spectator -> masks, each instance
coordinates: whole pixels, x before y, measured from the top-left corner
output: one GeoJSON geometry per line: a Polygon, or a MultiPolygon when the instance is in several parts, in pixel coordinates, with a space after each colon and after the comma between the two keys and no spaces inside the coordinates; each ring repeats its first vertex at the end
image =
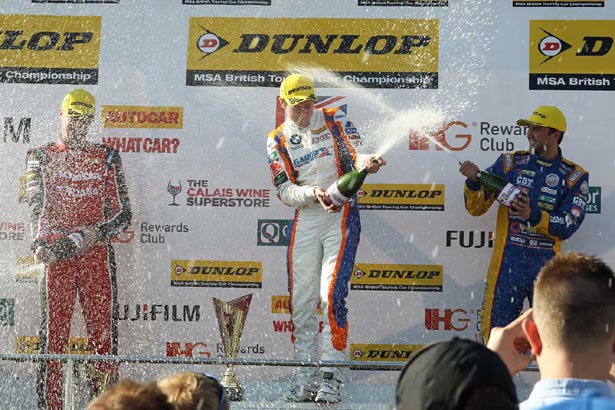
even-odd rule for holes
{"type": "Polygon", "coordinates": [[[101,396],[95,399],[87,406],[86,410],[174,410],[174,406],[167,401],[167,397],[160,389],[155,382],[141,384],[135,381],[126,379],[121,381],[116,385],[112,386],[101,396]]]}
{"type": "Polygon", "coordinates": [[[160,388],[167,396],[168,401],[174,405],[176,410],[230,410],[230,403],[224,387],[220,384],[219,380],[215,377],[206,373],[186,372],[171,374],[157,383],[160,388]]]}
{"type": "Polygon", "coordinates": [[[481,344],[473,341],[454,338],[449,341],[432,344],[420,350],[412,356],[401,373],[397,385],[396,396],[397,410],[513,410],[517,409],[518,399],[513,381],[504,363],[498,356],[481,344]]]}
{"type": "Polygon", "coordinates": [[[541,379],[534,387],[528,399],[520,405],[521,410],[548,409],[615,409],[615,398],[606,382],[610,376],[610,370],[615,360],[615,277],[613,271],[599,258],[574,252],[556,255],[540,271],[534,287],[534,308],[503,328],[494,328],[487,346],[500,354],[513,375],[528,365],[527,353],[531,352],[536,357],[541,379]]]}

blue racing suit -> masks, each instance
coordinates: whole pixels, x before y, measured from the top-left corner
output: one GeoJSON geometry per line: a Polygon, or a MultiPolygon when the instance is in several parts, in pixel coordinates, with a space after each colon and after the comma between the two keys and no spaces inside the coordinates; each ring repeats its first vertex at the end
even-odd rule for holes
{"type": "MultiPolygon", "coordinates": [[[[560,250],[561,242],[571,236],[583,222],[588,194],[588,173],[578,165],[562,157],[561,152],[553,161],[547,161],[526,150],[513,153],[504,153],[486,171],[500,176],[527,194],[530,201],[531,214],[529,220],[509,215],[508,208],[500,204],[497,215],[496,231],[494,249],[487,275],[482,312],[481,334],[487,338],[492,327],[507,325],[520,314],[526,296],[531,306],[533,295],[533,284],[541,267],[560,250]]],[[[473,182],[467,179],[464,187],[465,205],[468,212],[474,216],[483,215],[496,199],[484,190],[479,182],[473,182]]]]}

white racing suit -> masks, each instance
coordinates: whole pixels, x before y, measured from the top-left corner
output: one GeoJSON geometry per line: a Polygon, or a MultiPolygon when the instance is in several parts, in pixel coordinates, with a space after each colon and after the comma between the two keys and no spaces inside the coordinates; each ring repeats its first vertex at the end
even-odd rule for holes
{"type": "MultiPolygon", "coordinates": [[[[358,206],[355,197],[345,204],[339,213],[329,213],[322,208],[314,193],[316,186],[324,190],[345,173],[358,167],[365,158],[357,156],[354,147],[361,144],[361,138],[354,126],[339,108],[329,109],[316,109],[308,126],[301,130],[288,120],[268,135],[268,156],[272,179],[278,198],[288,206],[297,207],[293,221],[290,227],[287,257],[291,320],[293,324],[292,338],[296,360],[345,360],[348,329],[346,299],[360,234],[360,223],[358,206]],[[322,330],[322,341],[319,353],[317,305],[320,301],[325,317],[322,330]]],[[[297,383],[312,383],[319,374],[314,368],[301,367],[297,374],[297,383]]],[[[340,370],[322,367],[321,372],[332,372],[338,380],[343,381],[340,370]]]]}

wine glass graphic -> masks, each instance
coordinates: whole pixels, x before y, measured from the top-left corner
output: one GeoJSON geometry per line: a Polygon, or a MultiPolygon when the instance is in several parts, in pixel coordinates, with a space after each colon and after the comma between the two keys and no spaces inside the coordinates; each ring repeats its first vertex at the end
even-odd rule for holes
{"type": "Polygon", "coordinates": [[[172,206],[180,206],[175,201],[176,196],[182,191],[181,181],[178,179],[170,179],[168,184],[167,187],[167,191],[171,194],[173,198],[173,202],[167,205],[172,206]]]}

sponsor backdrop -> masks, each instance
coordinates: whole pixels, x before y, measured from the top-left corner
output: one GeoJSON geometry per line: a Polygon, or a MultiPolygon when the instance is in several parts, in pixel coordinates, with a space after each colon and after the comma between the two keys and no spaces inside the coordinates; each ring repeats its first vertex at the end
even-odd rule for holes
{"type": "MultiPolygon", "coordinates": [[[[526,129],[515,124],[540,104],[557,104],[567,116],[570,126],[562,145],[565,156],[590,170],[590,198],[585,224],[563,247],[593,253],[615,266],[615,214],[612,110],[615,99],[615,6],[603,1],[421,1],[311,0],[308,6],[290,0],[254,1],[29,1],[5,3],[0,16],[0,172],[3,188],[0,192],[0,349],[4,354],[37,352],[38,305],[36,279],[27,269],[33,262],[29,224],[18,186],[27,149],[55,140],[59,134],[58,108],[64,93],[79,85],[97,97],[97,119],[89,137],[121,151],[134,215],[132,227],[114,239],[118,262],[120,354],[137,356],[216,357],[222,352],[212,297],[228,300],[253,293],[239,352],[239,357],[292,359],[285,257],[288,227],[293,211],[277,200],[271,184],[265,146],[266,134],[284,119],[277,105],[278,86],[286,71],[299,67],[315,67],[320,106],[341,106],[365,136],[364,151],[380,150],[389,164],[377,175],[369,176],[360,195],[363,231],[348,299],[350,328],[348,360],[359,361],[403,361],[422,344],[454,336],[475,337],[485,275],[494,242],[495,207],[485,217],[470,217],[464,210],[458,160],[471,160],[486,168],[503,152],[526,149],[526,129]],[[429,124],[435,143],[412,130],[420,124],[429,124]]],[[[76,308],[69,351],[83,353],[88,350],[80,310],[76,308]]],[[[269,378],[269,369],[260,369],[249,378],[269,378]]]]}

